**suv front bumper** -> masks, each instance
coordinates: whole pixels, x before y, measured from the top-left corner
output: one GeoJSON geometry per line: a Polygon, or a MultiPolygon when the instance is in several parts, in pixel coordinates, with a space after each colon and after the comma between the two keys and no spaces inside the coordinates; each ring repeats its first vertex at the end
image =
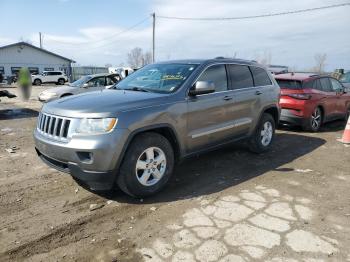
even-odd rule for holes
{"type": "Polygon", "coordinates": [[[76,179],[85,184],[92,190],[108,190],[113,187],[116,176],[119,163],[129,132],[127,129],[116,129],[109,133],[100,135],[78,136],[72,137],[69,142],[65,143],[52,140],[42,135],[36,129],[34,132],[35,148],[38,155],[46,164],[58,170],[69,174],[76,179]]]}

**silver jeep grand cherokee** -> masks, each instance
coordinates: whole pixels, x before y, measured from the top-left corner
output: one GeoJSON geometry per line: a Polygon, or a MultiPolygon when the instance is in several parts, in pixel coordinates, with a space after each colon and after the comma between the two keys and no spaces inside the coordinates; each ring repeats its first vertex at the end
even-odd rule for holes
{"type": "Polygon", "coordinates": [[[81,94],[48,103],[43,106],[34,134],[36,151],[43,161],[52,167],[67,173],[93,190],[109,190],[116,184],[125,192],[131,196],[142,197],[153,194],[162,189],[172,175],[175,162],[195,154],[241,139],[248,139],[252,151],[260,153],[270,148],[274,137],[274,132],[280,116],[279,102],[280,88],[265,68],[254,62],[235,59],[213,59],[209,60],[190,60],[165,62],[148,65],[118,83],[113,89],[81,94]]]}

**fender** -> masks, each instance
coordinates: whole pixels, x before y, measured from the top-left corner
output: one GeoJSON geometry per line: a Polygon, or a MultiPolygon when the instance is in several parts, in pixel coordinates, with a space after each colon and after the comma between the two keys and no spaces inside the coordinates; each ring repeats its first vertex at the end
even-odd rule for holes
{"type": "Polygon", "coordinates": [[[132,131],[128,137],[126,142],[124,145],[115,167],[114,170],[117,178],[118,176],[118,172],[117,172],[124,158],[126,152],[131,142],[138,134],[149,131],[155,130],[161,128],[169,128],[174,136],[174,138],[176,142],[178,148],[174,148],[175,154],[176,156],[176,151],[179,155],[180,160],[183,156],[183,147],[179,142],[178,134],[173,126],[167,123],[160,123],[162,124],[157,124],[144,127],[137,129],[132,131]]]}

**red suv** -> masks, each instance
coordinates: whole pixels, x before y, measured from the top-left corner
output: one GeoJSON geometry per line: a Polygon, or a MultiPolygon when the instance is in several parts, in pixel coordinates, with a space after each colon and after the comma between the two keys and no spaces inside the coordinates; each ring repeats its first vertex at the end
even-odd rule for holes
{"type": "Polygon", "coordinates": [[[318,131],[323,123],[337,119],[347,118],[350,114],[350,95],[345,92],[344,88],[340,82],[334,78],[331,77],[305,73],[288,73],[284,74],[276,75],[275,78],[281,89],[281,96],[280,100],[281,112],[281,116],[280,121],[283,122],[302,126],[305,130],[318,131]]]}

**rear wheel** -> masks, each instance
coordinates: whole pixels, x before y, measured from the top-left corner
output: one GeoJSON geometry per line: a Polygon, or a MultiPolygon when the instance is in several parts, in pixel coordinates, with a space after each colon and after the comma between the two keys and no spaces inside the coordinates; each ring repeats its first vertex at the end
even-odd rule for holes
{"type": "Polygon", "coordinates": [[[39,79],[35,79],[34,81],[34,85],[40,86],[42,83],[43,82],[39,79]]]}
{"type": "Polygon", "coordinates": [[[256,130],[251,138],[250,143],[250,150],[256,153],[261,153],[267,151],[271,146],[274,138],[275,130],[275,123],[274,119],[270,114],[264,113],[261,118],[256,130]]]}
{"type": "Polygon", "coordinates": [[[130,195],[136,197],[145,197],[156,193],[162,189],[169,179],[173,172],[174,162],[174,154],[172,146],[166,138],[156,133],[145,133],[140,135],[139,135],[133,140],[126,153],[122,163],[117,181],[121,190],[130,195]]]}
{"type": "Polygon", "coordinates": [[[319,131],[320,128],[322,124],[322,112],[320,108],[321,107],[316,107],[318,108],[315,108],[311,115],[311,116],[308,122],[304,127],[304,129],[310,131],[315,132],[319,131]]]}
{"type": "Polygon", "coordinates": [[[65,80],[63,78],[59,78],[61,79],[58,79],[58,84],[60,85],[64,85],[65,84],[65,80]]]}

